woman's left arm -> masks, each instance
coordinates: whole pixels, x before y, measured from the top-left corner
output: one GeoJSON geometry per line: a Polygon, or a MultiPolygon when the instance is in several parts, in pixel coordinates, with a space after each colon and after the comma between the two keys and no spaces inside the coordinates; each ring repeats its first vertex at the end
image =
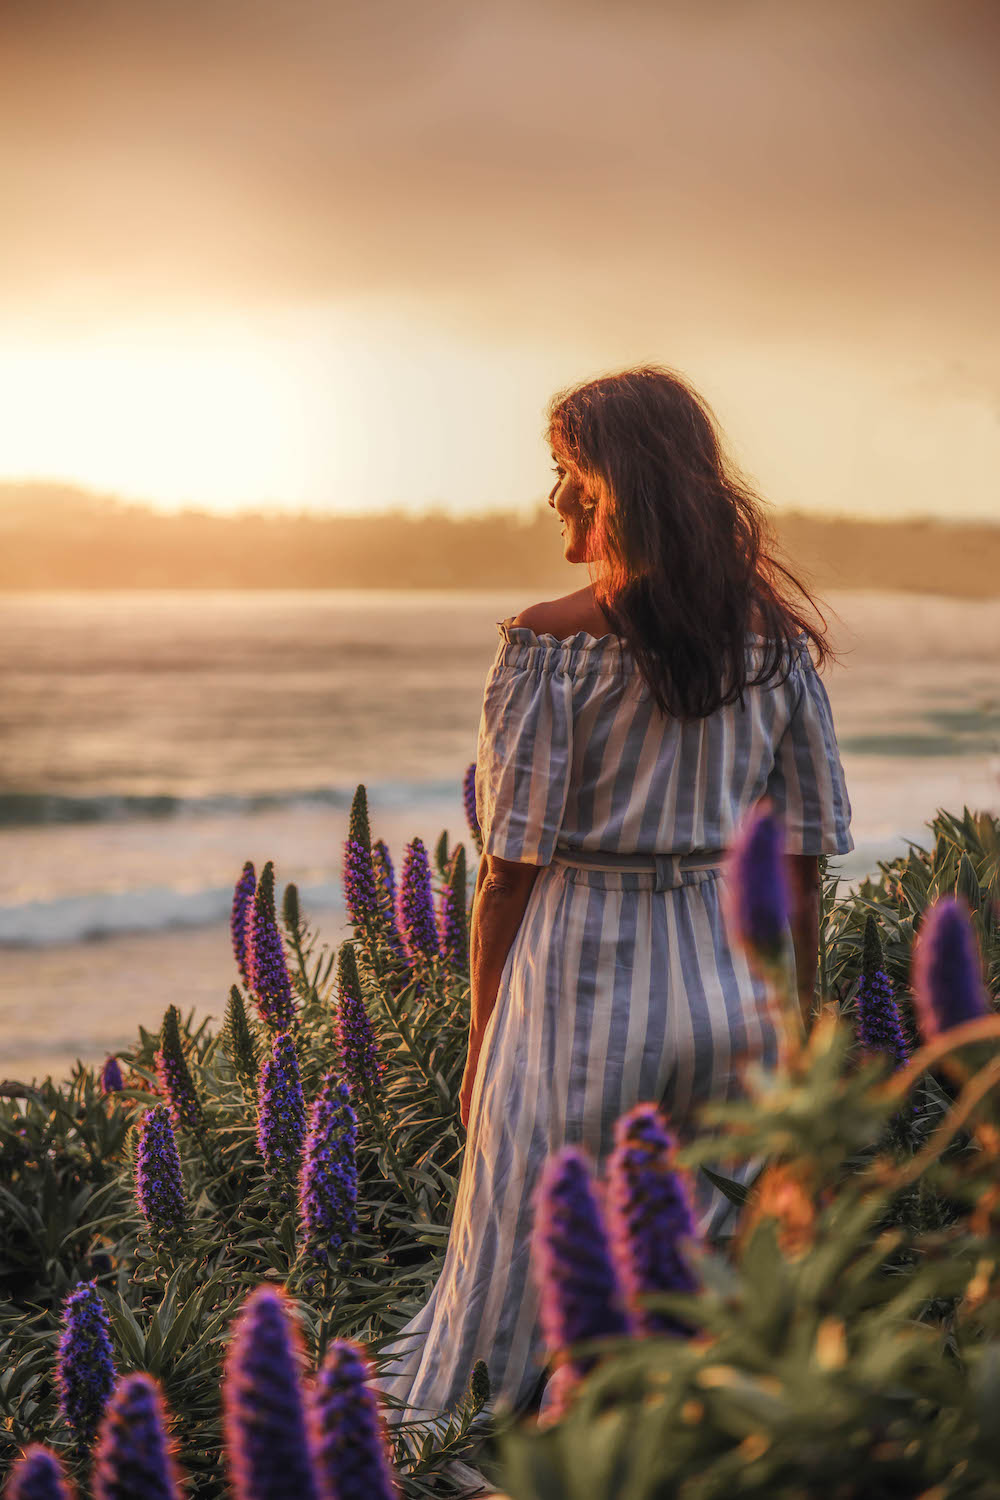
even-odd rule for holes
{"type": "Polygon", "coordinates": [[[469,1109],[483,1038],[495,1005],[501,978],[508,954],[523,919],[531,892],[540,869],[539,865],[505,860],[489,854],[481,858],[473,902],[470,936],[471,1014],[468,1056],[460,1094],[460,1110],[463,1127],[468,1125],[469,1109]]]}

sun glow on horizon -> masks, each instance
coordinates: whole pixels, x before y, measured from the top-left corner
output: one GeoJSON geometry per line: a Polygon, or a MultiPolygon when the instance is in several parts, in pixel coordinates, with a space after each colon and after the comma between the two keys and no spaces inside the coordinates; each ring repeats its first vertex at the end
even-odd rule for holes
{"type": "MultiPolygon", "coordinates": [[[[31,337],[23,327],[0,347],[0,478],[73,484],[164,509],[375,511],[531,511],[550,488],[549,457],[543,438],[546,402],[555,390],[603,371],[656,358],[656,336],[647,349],[530,344],[468,338],[418,307],[362,303],[264,311],[250,317],[167,323],[134,320],[60,339],[31,337]]],[[[774,506],[841,515],[996,517],[992,477],[1000,463],[1000,427],[986,392],[957,384],[952,371],[861,364],[845,351],[794,346],[710,346],[673,347],[674,361],[711,402],[731,450],[774,506]]]]}

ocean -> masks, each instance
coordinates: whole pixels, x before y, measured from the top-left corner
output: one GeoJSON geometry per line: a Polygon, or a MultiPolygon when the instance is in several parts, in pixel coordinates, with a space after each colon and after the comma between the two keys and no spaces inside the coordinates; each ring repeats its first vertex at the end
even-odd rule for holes
{"type": "MultiPolygon", "coordinates": [[[[331,945],[348,935],[339,883],[350,800],[359,781],[368,788],[374,837],[385,838],[398,865],[409,838],[468,840],[461,798],[461,777],[474,757],[483,685],[496,648],[495,622],[533,601],[531,593],[397,591],[60,593],[0,597],[0,1036],[0,1079],[63,1074],[77,1056],[94,1063],[131,1040],[138,1022],[154,1029],[168,1002],[220,1017],[234,972],[226,918],[243,861],[274,859],[278,883],[297,882],[306,916],[331,945]]],[[[822,601],[839,661],[825,672],[853,809],[854,852],[834,862],[847,889],[912,841],[926,844],[935,809],[1000,811],[1000,602],[843,590],[822,601]]]]}

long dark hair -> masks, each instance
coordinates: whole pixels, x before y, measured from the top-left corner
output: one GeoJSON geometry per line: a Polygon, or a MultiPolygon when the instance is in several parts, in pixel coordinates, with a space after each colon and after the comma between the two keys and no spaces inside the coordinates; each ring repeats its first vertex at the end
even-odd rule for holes
{"type": "Polygon", "coordinates": [[[834,655],[822,631],[798,612],[792,590],[819,612],[807,589],[772,555],[777,541],[755,494],[723,452],[710,408],[677,373],[650,364],[592,380],[555,396],[548,407],[548,442],[559,458],[578,474],[590,502],[590,573],[596,600],[614,632],[623,638],[661,711],[679,719],[698,719],[742,698],[745,687],[765,684],[791,667],[794,645],[802,630],[817,648],[819,666],[834,655]],[[765,645],[759,671],[748,680],[747,640],[756,608],[765,645]]]}

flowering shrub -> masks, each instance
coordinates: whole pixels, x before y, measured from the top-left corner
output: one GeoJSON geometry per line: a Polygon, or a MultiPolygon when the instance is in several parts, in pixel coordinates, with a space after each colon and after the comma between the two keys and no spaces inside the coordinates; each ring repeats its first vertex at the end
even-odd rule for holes
{"type": "MultiPolygon", "coordinates": [[[[368,838],[377,901],[358,911],[352,942],[326,950],[286,886],[279,931],[273,865],[242,893],[248,933],[261,906],[257,962],[237,971],[220,1034],[175,1011],[167,1038],[145,1031],[121,1054],[123,1086],[108,1094],[97,1070],[80,1067],[62,1089],[48,1081],[0,1101],[0,1186],[7,1190],[0,1350],[0,1458],[14,1496],[90,1500],[144,1471],[151,1496],[182,1483],[190,1500],[267,1493],[271,1483],[320,1497],[447,1494],[446,1465],[468,1455],[511,1497],[797,1496],[989,1496],[1000,1461],[991,1425],[1000,1324],[996,995],[1000,992],[1000,857],[995,819],[937,815],[933,848],[891,863],[846,901],[823,880],[819,998],[810,1027],[789,1031],[778,1074],[750,1069],[744,1097],[703,1107],[698,1137],[681,1148],[650,1100],[623,1115],[602,1178],[583,1152],[553,1157],[536,1229],[551,1377],[543,1422],[491,1413],[489,1451],[477,1457],[472,1422],[490,1398],[486,1365],[473,1368],[464,1402],[436,1419],[386,1427],[371,1383],[382,1345],[425,1304],[442,1268],[464,1139],[456,1111],[470,1025],[467,955],[446,936],[467,915],[458,849],[439,841],[433,879],[424,847],[405,850],[395,899],[408,887],[408,935],[385,920],[395,878],[389,849],[372,840],[361,795],[354,827],[368,838]],[[109,1341],[93,1384],[77,1383],[75,1427],[57,1373],[63,1302],[81,1283],[99,1288],[109,1341]],[[744,1212],[728,1249],[703,1245],[691,1234],[689,1185],[704,1161],[720,1172],[760,1156],[765,1170],[749,1189],[717,1176],[744,1212]],[[164,1051],[183,1060],[202,1123],[184,1121],[184,1087],[164,1051]],[[247,1296],[276,1298],[251,1339],[247,1296]],[[274,1462],[292,1436],[295,1464],[274,1462]]],[[[770,936],[781,926],[780,827],[744,843],[747,868],[768,871],[766,903],[744,901],[743,929],[777,999],[784,971],[770,936]]]]}

